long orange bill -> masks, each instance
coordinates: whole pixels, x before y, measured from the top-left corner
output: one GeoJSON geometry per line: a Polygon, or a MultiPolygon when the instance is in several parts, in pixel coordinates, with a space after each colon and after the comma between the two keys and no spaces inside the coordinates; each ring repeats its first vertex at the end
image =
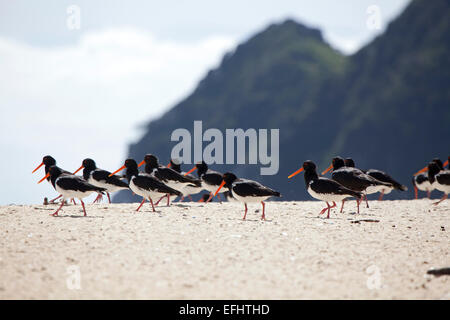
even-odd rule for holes
{"type": "Polygon", "coordinates": [[[443,167],[447,166],[449,164],[449,160],[448,160],[444,162],[443,167]]]}
{"type": "Polygon", "coordinates": [[[124,164],[123,166],[118,169],[109,175],[109,177],[110,177],[121,171],[126,168],[124,164]]]}
{"type": "Polygon", "coordinates": [[[414,174],[414,176],[418,176],[417,175],[422,173],[428,171],[428,167],[427,166],[423,168],[414,174]]]}
{"type": "Polygon", "coordinates": [[[327,169],[322,172],[322,175],[324,175],[328,172],[333,168],[333,167],[332,163],[327,169]]]}
{"type": "Polygon", "coordinates": [[[216,191],[214,195],[215,196],[219,193],[220,189],[224,186],[226,182],[223,180],[219,187],[216,191]]]}
{"type": "Polygon", "coordinates": [[[170,163],[165,167],[170,168],[171,167],[171,163],[170,163]]]}
{"type": "Polygon", "coordinates": [[[291,178],[296,175],[302,172],[304,169],[302,166],[300,169],[288,176],[288,178],[291,178]]]}
{"type": "Polygon", "coordinates": [[[80,166],[82,167],[80,167],[73,173],[74,175],[82,169],[85,167],[82,165],[80,166]]]}
{"type": "Polygon", "coordinates": [[[138,165],[138,167],[141,167],[144,163],[145,165],[145,160],[142,160],[138,165]]]}
{"type": "Polygon", "coordinates": [[[48,173],[37,183],[39,184],[50,176],[50,173],[48,173]]]}
{"type": "Polygon", "coordinates": [[[195,165],[193,168],[184,174],[185,176],[191,173],[197,169],[197,168],[195,165]]]}
{"type": "Polygon", "coordinates": [[[32,173],[36,172],[38,169],[44,165],[43,161],[41,164],[32,171],[32,173]]]}

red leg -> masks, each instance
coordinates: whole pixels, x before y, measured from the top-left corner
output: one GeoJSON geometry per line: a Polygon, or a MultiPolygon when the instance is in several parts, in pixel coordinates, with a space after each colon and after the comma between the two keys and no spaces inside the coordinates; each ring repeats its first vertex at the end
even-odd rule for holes
{"type": "Polygon", "coordinates": [[[261,218],[262,220],[266,220],[265,217],[265,203],[262,201],[261,200],[263,211],[262,209],[262,214],[261,218]]]}
{"type": "Polygon", "coordinates": [[[75,199],[73,197],[71,200],[74,205],[76,205],[75,199]]]}
{"type": "Polygon", "coordinates": [[[82,199],[80,199],[82,206],[84,214],[84,216],[88,216],[87,215],[85,208],[84,201],[83,203],[82,199]]]}
{"type": "Polygon", "coordinates": [[[213,193],[211,192],[210,191],[210,196],[206,202],[210,202],[213,197],[213,193]]]}
{"type": "Polygon", "coordinates": [[[366,194],[362,195],[364,196],[366,203],[367,208],[369,208],[367,197],[367,195],[366,194]]]}
{"type": "Polygon", "coordinates": [[[98,202],[99,204],[101,199],[102,200],[103,197],[102,194],[99,193],[95,200],[92,202],[94,203],[98,202]]]}
{"type": "Polygon", "coordinates": [[[217,194],[219,201],[220,203],[221,201],[221,199],[220,194],[221,193],[217,194]]]}
{"type": "Polygon", "coordinates": [[[430,198],[430,191],[427,191],[427,196],[429,200],[430,198]]]}
{"type": "Polygon", "coordinates": [[[381,192],[378,200],[381,201],[383,197],[384,193],[384,188],[381,192]]]}
{"type": "Polygon", "coordinates": [[[170,194],[167,194],[167,206],[171,205],[170,204],[170,194]]]}
{"type": "Polygon", "coordinates": [[[136,211],[140,211],[139,210],[145,202],[146,200],[144,197],[141,203],[137,209],[136,210],[136,211]]]}
{"type": "Polygon", "coordinates": [[[184,194],[182,197],[181,195],[181,198],[179,202],[183,202],[184,198],[184,194]]]}
{"type": "Polygon", "coordinates": [[[153,212],[157,211],[155,210],[153,202],[151,198],[149,196],[149,200],[152,206],[153,212]]]}
{"type": "Polygon", "coordinates": [[[163,196],[153,205],[157,206],[162,199],[168,195],[165,195],[163,196]]]}
{"type": "Polygon", "coordinates": [[[357,201],[357,212],[359,215],[360,211],[359,209],[360,203],[362,200],[363,199],[359,199],[355,200],[357,201]]]}
{"type": "Polygon", "coordinates": [[[60,198],[61,197],[63,196],[61,195],[57,196],[59,197],[54,198],[54,199],[49,201],[49,203],[54,203],[55,201],[56,200],[60,198]]]}
{"type": "Polygon", "coordinates": [[[340,212],[341,214],[343,211],[344,204],[346,200],[346,199],[343,199],[342,202],[342,204],[340,212]]]}
{"type": "Polygon", "coordinates": [[[53,216],[58,216],[58,213],[65,203],[64,199],[61,203],[60,207],[52,214],[49,214],[53,216]]]}
{"type": "Polygon", "coordinates": [[[107,195],[109,203],[111,204],[110,194],[107,192],[107,195]]]}
{"type": "Polygon", "coordinates": [[[442,198],[437,202],[436,202],[432,204],[437,205],[443,201],[447,199],[448,195],[449,194],[444,194],[442,198]]]}
{"type": "Polygon", "coordinates": [[[248,211],[247,206],[247,205],[245,202],[245,211],[243,219],[244,221],[246,219],[247,209],[248,211]]]}
{"type": "Polygon", "coordinates": [[[418,199],[418,189],[414,184],[414,187],[415,199],[418,199]]]}
{"type": "Polygon", "coordinates": [[[322,210],[319,214],[320,215],[324,213],[325,211],[329,209],[329,205],[328,202],[326,202],[327,206],[327,207],[322,210]]]}

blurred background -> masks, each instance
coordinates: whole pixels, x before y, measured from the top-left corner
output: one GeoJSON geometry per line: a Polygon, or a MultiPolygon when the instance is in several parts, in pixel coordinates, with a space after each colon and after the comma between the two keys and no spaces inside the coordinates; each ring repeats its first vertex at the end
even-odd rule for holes
{"type": "MultiPolygon", "coordinates": [[[[232,170],[240,176],[255,179],[282,192],[284,200],[311,199],[304,189],[303,179],[285,179],[307,159],[312,159],[324,170],[333,155],[352,156],[358,167],[383,169],[411,189],[406,193],[392,192],[387,198],[412,198],[411,175],[434,157],[446,158],[450,153],[448,139],[450,132],[450,70],[449,59],[450,4],[447,0],[425,1],[390,0],[380,1],[351,0],[343,1],[216,1],[12,1],[0,0],[0,134],[2,186],[0,196],[0,204],[41,203],[44,196],[53,198],[57,194],[48,183],[35,184],[44,175],[43,169],[32,175],[31,171],[41,162],[44,155],[51,154],[62,168],[74,172],[86,157],[93,157],[99,167],[112,171],[118,168],[128,156],[140,159],[147,153],[155,153],[165,165],[176,142],[170,142],[170,133],[177,128],[191,129],[194,120],[203,120],[203,130],[210,128],[280,128],[280,172],[275,176],[259,176],[259,165],[212,166],[219,171],[232,170]]],[[[131,192],[117,194],[114,201],[132,201],[131,192]]]]}

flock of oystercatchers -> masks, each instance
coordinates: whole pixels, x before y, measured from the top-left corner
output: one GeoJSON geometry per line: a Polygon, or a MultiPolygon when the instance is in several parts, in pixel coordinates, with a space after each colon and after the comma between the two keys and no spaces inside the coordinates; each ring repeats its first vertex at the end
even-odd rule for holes
{"type": "MultiPolygon", "coordinates": [[[[153,210],[163,198],[167,198],[167,205],[170,205],[170,196],[179,196],[182,202],[186,196],[192,201],[191,195],[200,193],[204,189],[210,193],[203,195],[199,202],[210,202],[216,195],[221,202],[220,193],[229,201],[242,202],[245,206],[244,221],[248,212],[247,203],[259,201],[262,205],[262,212],[261,219],[265,221],[265,205],[264,201],[271,197],[281,197],[280,193],[255,181],[241,178],[230,172],[224,174],[211,170],[204,161],[197,163],[189,172],[182,172],[180,163],[172,158],[167,166],[160,164],[157,157],[148,153],[139,164],[133,159],[125,160],[124,165],[112,173],[97,167],[95,161],[88,158],[83,160],[81,165],[73,174],[56,166],[56,160],[50,156],[44,156],[42,162],[33,172],[44,166],[46,175],[37,183],[48,180],[60,195],[49,202],[53,203],[62,196],[61,206],[51,215],[56,216],[69,198],[76,205],[75,198],[80,200],[85,217],[87,213],[82,199],[94,193],[99,194],[93,203],[100,202],[105,192],[111,204],[110,193],[127,189],[142,197],[142,201],[136,211],[140,209],[146,200],[150,201],[153,210]],[[190,174],[197,169],[198,178],[190,174]],[[125,169],[125,175],[121,176],[116,174],[125,169]],[[83,169],[83,176],[74,175],[83,169]],[[145,163],[144,172],[138,170],[145,163]],[[158,199],[156,203],[152,201],[158,199]]],[[[335,157],[328,168],[319,176],[316,170],[316,165],[310,160],[304,162],[301,168],[290,175],[289,179],[303,171],[307,191],[313,198],[327,202],[327,206],[321,211],[320,215],[326,212],[329,219],[331,208],[337,207],[335,203],[342,200],[341,213],[347,198],[356,198],[358,214],[360,203],[365,200],[368,209],[367,194],[380,193],[379,200],[386,194],[394,190],[406,191],[407,187],[397,182],[388,174],[379,170],[371,169],[366,171],[356,168],[354,161],[350,158],[335,157]],[[331,179],[322,176],[332,169],[331,179]]],[[[431,190],[436,189],[444,193],[442,199],[434,204],[436,205],[445,200],[450,192],[450,170],[443,169],[449,164],[450,156],[444,164],[438,159],[434,159],[425,167],[416,173],[413,178],[413,183],[416,200],[418,196],[418,190],[426,191],[429,198],[431,190]]]]}

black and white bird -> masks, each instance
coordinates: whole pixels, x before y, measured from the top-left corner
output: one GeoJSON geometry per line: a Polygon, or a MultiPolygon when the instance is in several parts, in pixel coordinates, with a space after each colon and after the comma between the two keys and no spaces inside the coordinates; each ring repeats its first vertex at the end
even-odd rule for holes
{"type": "Polygon", "coordinates": [[[430,162],[428,165],[428,177],[429,181],[434,188],[438,190],[443,192],[444,194],[440,201],[433,203],[436,205],[447,199],[448,195],[450,192],[450,170],[446,170],[442,169],[434,162],[430,162]]]}
{"type": "MultiPolygon", "coordinates": [[[[428,178],[428,174],[425,172],[428,171],[428,165],[423,168],[413,175],[412,182],[412,183],[414,187],[415,195],[415,199],[418,199],[418,190],[425,191],[427,194],[428,199],[430,199],[431,192],[435,189],[431,184],[428,178]]],[[[444,166],[442,162],[439,158],[435,158],[430,162],[434,162],[440,169],[440,170],[444,169],[444,166]]]]}
{"type": "Polygon", "coordinates": [[[248,208],[247,207],[247,203],[254,202],[260,202],[262,205],[262,214],[261,219],[265,221],[265,205],[264,201],[273,196],[277,197],[281,197],[281,194],[277,191],[271,189],[263,185],[258,182],[251,180],[238,178],[232,173],[228,172],[222,175],[222,179],[223,179],[219,186],[214,195],[217,195],[224,186],[229,190],[233,198],[245,205],[245,211],[243,219],[245,221],[248,208]]]}
{"type": "Polygon", "coordinates": [[[181,191],[183,194],[181,201],[183,201],[185,197],[187,197],[192,201],[193,201],[191,195],[197,194],[201,192],[203,189],[201,181],[190,174],[185,175],[185,172],[182,172],[180,162],[174,159],[171,159],[170,162],[167,167],[168,167],[174,170],[180,174],[184,176],[192,179],[198,182],[200,185],[192,183],[185,185],[181,191]]]}
{"type": "Polygon", "coordinates": [[[90,184],[81,177],[70,174],[64,173],[59,167],[55,166],[51,166],[48,172],[45,177],[41,179],[38,183],[40,183],[44,180],[49,177],[52,184],[56,191],[62,195],[63,200],[60,206],[55,213],[51,214],[54,216],[57,216],[59,211],[65,203],[65,199],[78,198],[82,205],[84,216],[87,216],[84,204],[82,200],[84,198],[95,192],[99,193],[103,193],[105,189],[90,184]]]}
{"type": "MultiPolygon", "coordinates": [[[[394,180],[390,175],[383,171],[375,169],[371,169],[367,170],[360,170],[368,175],[380,181],[391,184],[391,187],[380,185],[382,186],[376,186],[371,190],[369,186],[367,193],[369,194],[373,193],[380,192],[379,201],[383,200],[382,199],[384,194],[389,194],[392,190],[407,191],[407,187],[394,180]]],[[[352,158],[345,158],[345,167],[355,167],[355,164],[352,158]]]]}
{"type": "MultiPolygon", "coordinates": [[[[179,191],[183,196],[183,189],[188,186],[193,185],[201,188],[201,181],[193,177],[185,176],[172,169],[173,168],[166,167],[160,164],[157,157],[151,154],[147,154],[142,162],[138,166],[145,164],[145,172],[155,177],[168,186],[173,189],[179,191]]],[[[167,194],[167,206],[170,202],[170,194],[167,194]]],[[[161,200],[160,198],[156,204],[161,200]]]]}
{"type": "MultiPolygon", "coordinates": [[[[366,174],[359,169],[345,166],[344,159],[340,157],[336,157],[332,159],[332,164],[321,174],[324,174],[332,168],[333,168],[332,179],[336,181],[345,187],[353,191],[362,193],[363,197],[365,197],[367,207],[369,207],[366,194],[375,190],[382,186],[390,188],[391,184],[380,181],[366,174]]],[[[359,208],[360,200],[357,199],[357,209],[359,214],[359,208]]],[[[344,206],[345,198],[342,203],[341,212],[342,212],[344,206]]]]}
{"type": "Polygon", "coordinates": [[[305,185],[308,193],[314,198],[320,200],[325,201],[328,206],[319,213],[322,214],[328,209],[327,218],[330,218],[330,209],[336,207],[336,201],[343,201],[350,197],[354,197],[359,200],[362,196],[362,193],[354,191],[345,187],[336,181],[334,180],[323,177],[319,177],[316,171],[316,166],[311,160],[305,161],[300,169],[288,176],[289,179],[304,171],[305,185]],[[332,202],[332,206],[328,203],[332,202]]]}
{"type": "MultiPolygon", "coordinates": [[[[45,157],[44,155],[42,162],[31,172],[34,173],[40,168],[44,165],[45,174],[47,175],[51,166],[56,166],[56,160],[51,156],[50,155],[46,155],[45,157]]],[[[49,201],[49,203],[53,203],[58,199],[62,197],[61,193],[59,196],[49,201]]],[[[68,174],[72,174],[72,173],[67,171],[60,168],[59,168],[63,173],[68,174]]],[[[47,181],[52,185],[51,181],[50,176],[47,176],[47,181]]],[[[72,200],[74,204],[76,204],[73,198],[72,200]]]]}
{"type": "MultiPolygon", "coordinates": [[[[203,161],[196,164],[192,169],[188,171],[185,175],[189,175],[195,170],[197,170],[198,177],[199,177],[202,183],[202,188],[210,192],[210,196],[207,202],[211,201],[214,194],[223,181],[223,175],[216,171],[209,169],[207,164],[203,161]]],[[[217,195],[221,202],[220,193],[226,192],[226,189],[221,189],[217,195]]]]}
{"type": "Polygon", "coordinates": [[[144,198],[136,211],[138,211],[148,198],[152,206],[153,212],[155,212],[153,201],[154,198],[160,198],[167,194],[181,196],[182,193],[168,186],[155,177],[149,174],[139,172],[137,162],[133,159],[127,159],[122,167],[109,175],[112,176],[126,168],[126,176],[129,182],[129,187],[135,194],[139,195],[144,198]]]}
{"type": "MultiPolygon", "coordinates": [[[[98,168],[97,167],[95,161],[89,158],[87,158],[82,161],[82,165],[73,173],[75,174],[83,168],[83,178],[89,183],[95,186],[100,187],[105,189],[109,202],[111,204],[110,194],[120,190],[129,189],[129,185],[118,176],[114,175],[110,177],[111,172],[98,168]]],[[[102,194],[99,194],[97,198],[94,201],[94,203],[102,199],[102,194]]]]}

